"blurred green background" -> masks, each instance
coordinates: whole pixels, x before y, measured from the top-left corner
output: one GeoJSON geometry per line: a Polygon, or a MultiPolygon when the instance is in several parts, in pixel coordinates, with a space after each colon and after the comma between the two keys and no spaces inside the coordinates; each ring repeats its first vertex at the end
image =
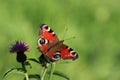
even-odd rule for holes
{"type": "MultiPolygon", "coordinates": [[[[27,52],[26,55],[30,58],[38,58],[41,53],[37,50],[37,41],[39,37],[38,35],[39,29],[39,24],[44,23],[50,26],[58,36],[60,40],[61,38],[62,40],[63,34],[65,38],[66,39],[73,36],[77,37],[75,39],[65,40],[65,44],[71,47],[79,54],[79,58],[75,61],[71,61],[70,59],[69,63],[67,63],[63,60],[57,62],[56,66],[56,70],[58,70],[68,75],[71,79],[72,80],[120,80],[120,0],[0,0],[0,77],[2,77],[5,72],[9,69],[15,67],[19,67],[22,65],[18,63],[17,63],[15,54],[10,54],[9,51],[9,46],[16,40],[20,40],[24,41],[29,44],[30,48],[30,52],[27,52]],[[68,31],[64,30],[68,27],[68,31]],[[65,31],[65,36],[64,34],[65,31]]],[[[39,65],[35,63],[31,62],[33,69],[28,69],[30,74],[33,73],[40,73],[41,69],[40,65],[39,65]]],[[[16,74],[12,75],[11,73],[6,80],[21,80],[20,75],[16,74]]],[[[53,76],[53,80],[65,80],[62,78],[53,76]]]]}

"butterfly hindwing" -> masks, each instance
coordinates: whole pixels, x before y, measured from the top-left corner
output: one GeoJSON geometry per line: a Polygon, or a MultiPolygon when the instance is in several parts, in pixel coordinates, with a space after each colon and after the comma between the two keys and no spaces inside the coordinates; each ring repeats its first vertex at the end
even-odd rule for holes
{"type": "Polygon", "coordinates": [[[70,59],[74,60],[78,58],[78,54],[74,51],[73,50],[73,49],[63,44],[62,45],[60,49],[61,58],[66,59],[70,59]]]}

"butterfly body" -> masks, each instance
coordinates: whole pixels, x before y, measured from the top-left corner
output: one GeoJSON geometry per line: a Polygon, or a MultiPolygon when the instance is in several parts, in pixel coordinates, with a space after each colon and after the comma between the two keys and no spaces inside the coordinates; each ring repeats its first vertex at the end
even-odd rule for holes
{"type": "Polygon", "coordinates": [[[70,48],[64,44],[63,45],[64,40],[59,40],[55,33],[54,33],[52,29],[49,29],[51,28],[46,25],[47,24],[42,24],[40,27],[39,35],[40,37],[38,40],[38,47],[39,51],[43,54],[41,55],[44,56],[47,61],[52,61],[53,62],[58,60],[62,58],[63,59],[73,59],[74,60],[78,58],[78,53],[77,55],[75,51],[72,51],[74,50],[70,48]]]}

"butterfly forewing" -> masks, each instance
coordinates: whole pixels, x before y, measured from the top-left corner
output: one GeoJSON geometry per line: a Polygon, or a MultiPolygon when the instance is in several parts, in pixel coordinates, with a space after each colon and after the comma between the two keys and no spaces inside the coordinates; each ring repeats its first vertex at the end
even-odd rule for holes
{"type": "Polygon", "coordinates": [[[53,31],[54,30],[50,29],[51,28],[46,25],[46,24],[42,24],[40,27],[39,36],[42,38],[46,39],[50,41],[56,41],[54,42],[58,41],[58,39],[56,35],[53,31]]]}

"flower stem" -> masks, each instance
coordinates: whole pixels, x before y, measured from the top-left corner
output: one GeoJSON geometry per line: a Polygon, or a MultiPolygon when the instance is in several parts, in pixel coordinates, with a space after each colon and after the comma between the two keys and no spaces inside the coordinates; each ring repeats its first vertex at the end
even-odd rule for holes
{"type": "Polygon", "coordinates": [[[22,66],[25,76],[26,80],[30,80],[29,79],[26,68],[23,61],[22,63],[21,61],[22,66]]]}
{"type": "Polygon", "coordinates": [[[45,67],[41,76],[41,80],[44,80],[45,75],[47,70],[47,68],[45,67]]]}
{"type": "Polygon", "coordinates": [[[45,65],[47,66],[47,67],[44,67],[43,68],[41,75],[41,80],[44,80],[45,75],[47,71],[47,70],[48,65],[50,64],[45,65]]]}
{"type": "Polygon", "coordinates": [[[28,74],[26,72],[25,75],[26,80],[29,80],[28,74]]]}
{"type": "Polygon", "coordinates": [[[51,69],[49,77],[49,80],[52,80],[52,76],[55,69],[55,63],[51,63],[51,69]]]}
{"type": "Polygon", "coordinates": [[[24,73],[28,72],[27,71],[26,68],[24,64],[24,62],[21,62],[24,73]]]}

